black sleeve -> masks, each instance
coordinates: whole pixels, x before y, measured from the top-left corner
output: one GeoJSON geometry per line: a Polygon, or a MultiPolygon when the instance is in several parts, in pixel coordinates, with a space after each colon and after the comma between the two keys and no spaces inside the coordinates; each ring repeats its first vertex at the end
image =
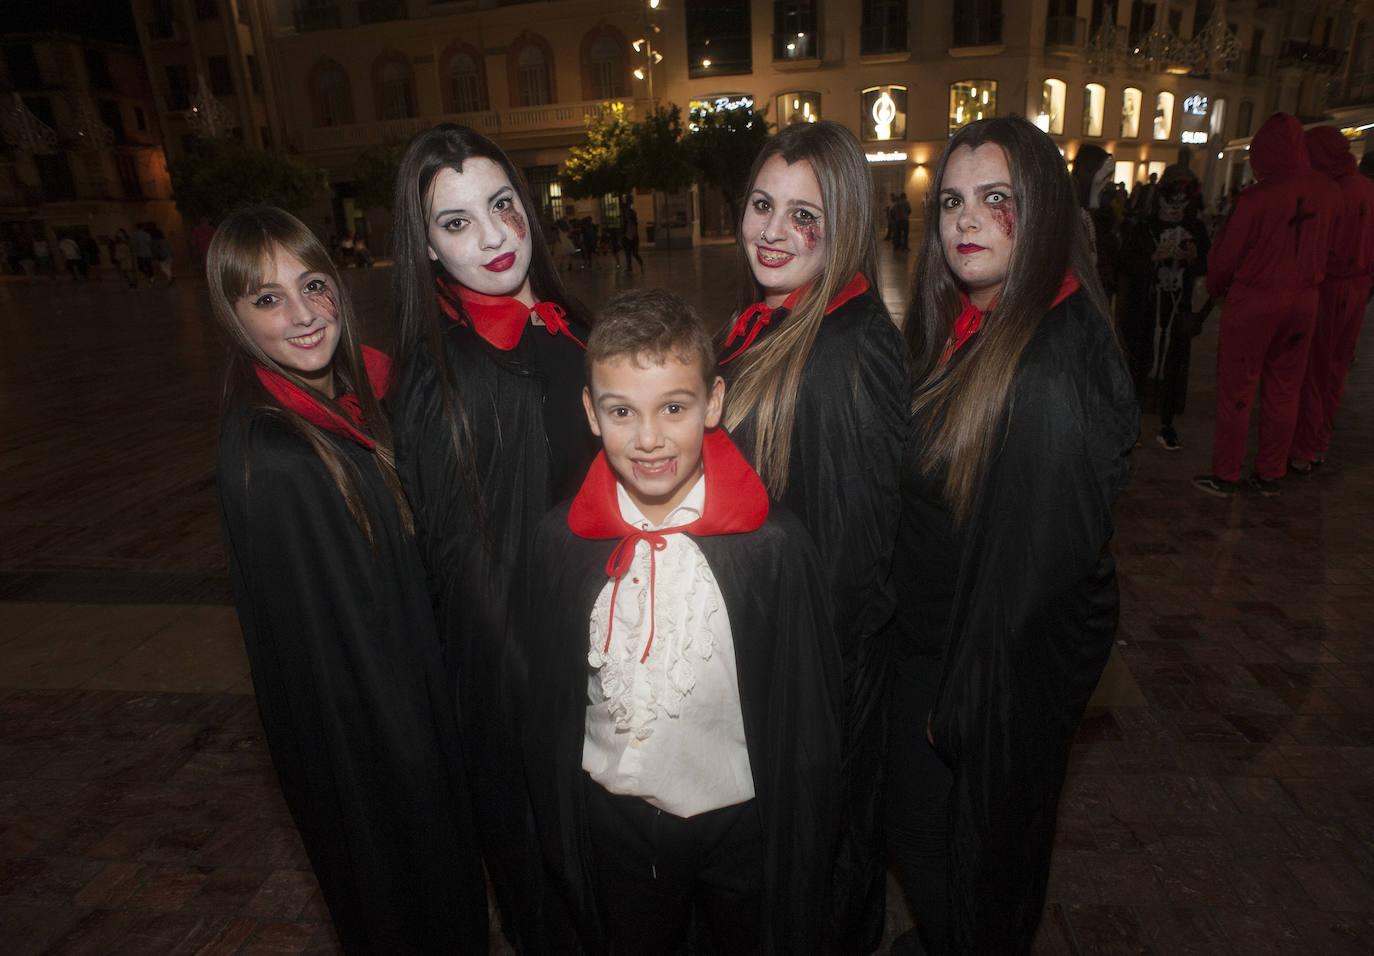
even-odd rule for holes
{"type": "Polygon", "coordinates": [[[1118,607],[1114,565],[1106,547],[1112,533],[1111,506],[1123,486],[1139,420],[1127,371],[1105,321],[1091,313],[1071,321],[1057,310],[1049,315],[1023,361],[1001,445],[990,462],[968,524],[968,540],[951,613],[950,640],[931,724],[936,748],[953,769],[952,893],[957,950],[964,952],[1012,952],[1027,948],[1042,907],[1058,797],[1074,731],[1105,663],[1115,631],[1118,607]]]}
{"type": "Polygon", "coordinates": [[[442,939],[452,949],[469,948],[486,933],[485,896],[448,686],[413,544],[401,533],[397,516],[369,455],[360,451],[352,459],[372,525],[373,542],[361,532],[313,448],[284,422],[264,414],[227,426],[221,444],[219,487],[228,561],[260,713],[284,796],[296,820],[343,942],[360,950],[415,951],[442,939]]]}

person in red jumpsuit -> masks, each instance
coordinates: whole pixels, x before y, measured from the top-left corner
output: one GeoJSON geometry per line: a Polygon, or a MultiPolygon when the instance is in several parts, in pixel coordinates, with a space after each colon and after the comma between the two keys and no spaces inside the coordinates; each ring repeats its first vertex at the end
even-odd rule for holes
{"type": "Polygon", "coordinates": [[[1263,124],[1250,143],[1250,165],[1257,182],[1239,195],[1208,254],[1208,294],[1225,298],[1219,330],[1214,441],[1211,473],[1193,478],[1194,486],[1222,499],[1234,495],[1241,473],[1256,382],[1260,387],[1260,438],[1249,484],[1264,496],[1278,495],[1278,480],[1284,476],[1296,420],[1307,358],[1339,195],[1332,181],[1311,170],[1300,121],[1292,114],[1276,113],[1263,124]]]}
{"type": "Polygon", "coordinates": [[[1319,289],[1319,308],[1310,348],[1305,380],[1302,388],[1299,414],[1290,452],[1289,471],[1302,474],[1310,473],[1314,465],[1323,461],[1328,448],[1334,414],[1343,395],[1347,371],[1351,365],[1374,274],[1374,182],[1361,175],[1345,135],[1332,126],[1317,126],[1306,131],[1305,140],[1313,168],[1336,182],[1341,198],[1332,242],[1327,255],[1326,276],[1319,289]]]}

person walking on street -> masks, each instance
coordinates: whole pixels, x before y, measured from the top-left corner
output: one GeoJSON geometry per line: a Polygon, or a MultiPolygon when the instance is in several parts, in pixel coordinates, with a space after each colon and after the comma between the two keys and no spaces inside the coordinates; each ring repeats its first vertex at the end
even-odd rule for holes
{"type": "Polygon", "coordinates": [[[1274,113],[1250,142],[1250,160],[1257,182],[1238,195],[1233,210],[1217,236],[1207,258],[1208,293],[1215,298],[1225,296],[1218,337],[1215,431],[1211,473],[1194,477],[1193,486],[1214,497],[1231,498],[1240,480],[1256,383],[1261,395],[1259,446],[1248,484],[1266,498],[1279,495],[1298,415],[1300,394],[1336,217],[1339,190],[1329,179],[1312,171],[1300,121],[1292,114],[1274,113]]]}
{"type": "Polygon", "coordinates": [[[627,275],[633,275],[633,268],[631,262],[631,257],[639,263],[642,272],[644,268],[644,263],[638,252],[639,242],[638,217],[633,205],[633,195],[627,195],[622,199],[623,221],[622,248],[624,252],[627,275]]]}

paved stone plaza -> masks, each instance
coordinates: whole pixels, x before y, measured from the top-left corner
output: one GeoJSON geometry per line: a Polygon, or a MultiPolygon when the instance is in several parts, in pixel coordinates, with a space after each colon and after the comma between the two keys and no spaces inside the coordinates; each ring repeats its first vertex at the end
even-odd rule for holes
{"type": "MultiPolygon", "coordinates": [[[[213,486],[221,341],[209,323],[204,282],[186,271],[171,288],[129,290],[109,272],[101,282],[0,280],[0,865],[0,949],[9,954],[336,952],[327,916],[267,758],[225,575],[213,486]]],[[[1153,442],[1156,423],[1145,416],[1130,482],[1115,511],[1123,613],[1116,652],[1079,735],[1063,800],[1048,906],[1036,950],[1044,954],[1349,954],[1374,952],[1374,356],[1367,334],[1336,427],[1329,464],[1309,479],[1287,478],[1277,499],[1245,493],[1221,502],[1191,488],[1188,477],[1209,470],[1216,319],[1195,343],[1189,408],[1177,423],[1184,449],[1170,454],[1153,442]]],[[[732,245],[711,244],[688,251],[642,250],[647,268],[630,278],[602,257],[591,270],[566,274],[574,294],[593,306],[619,287],[662,284],[683,293],[715,326],[731,313],[738,272],[732,245]]],[[[348,273],[375,345],[386,346],[389,268],[348,273]]],[[[910,262],[884,251],[883,292],[896,315],[905,309],[910,262]]],[[[906,919],[894,899],[888,939],[906,919]]]]}

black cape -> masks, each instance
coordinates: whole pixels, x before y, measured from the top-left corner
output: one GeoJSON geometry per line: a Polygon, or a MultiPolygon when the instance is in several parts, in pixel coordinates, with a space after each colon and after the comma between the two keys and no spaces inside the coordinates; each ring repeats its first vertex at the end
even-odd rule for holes
{"type": "MultiPolygon", "coordinates": [[[[884,633],[896,603],[889,571],[900,500],[900,463],[909,414],[909,378],[906,346],[876,290],[870,289],[824,316],[802,377],[797,399],[788,486],[780,501],[801,519],[820,552],[833,603],[835,631],[843,659],[845,715],[843,826],[836,872],[835,898],[837,939],[846,951],[871,952],[881,937],[884,913],[885,862],[879,826],[880,782],[884,751],[885,694],[890,671],[890,642],[884,633]]],[[[734,430],[735,441],[748,457],[753,453],[755,434],[752,418],[734,430]]],[[[781,326],[787,314],[775,311],[763,338],[781,326]]]]}
{"type": "MultiPolygon", "coordinates": [[[[1139,420],[1130,377],[1110,327],[1080,290],[1049,311],[1028,347],[1014,382],[1011,407],[965,526],[954,526],[939,494],[940,483],[906,472],[898,567],[912,575],[900,581],[899,656],[941,668],[930,725],[936,751],[953,772],[950,819],[950,884],[953,952],[988,954],[1028,952],[1043,907],[1058,800],[1076,727],[1105,664],[1115,635],[1119,605],[1114,562],[1106,547],[1113,531],[1111,509],[1125,482],[1139,420]]],[[[912,422],[912,456],[920,439],[921,421],[912,422]]]]}
{"type": "Polygon", "coordinates": [[[402,529],[391,496],[368,451],[350,441],[326,435],[356,472],[375,540],[370,546],[313,448],[284,419],[271,412],[239,409],[228,412],[221,425],[218,486],[229,569],[260,712],[276,771],[345,950],[352,953],[485,953],[488,945],[486,890],[475,842],[449,687],[417,549],[402,529]]]}
{"type": "MultiPolygon", "coordinates": [[[[472,452],[467,468],[455,451],[436,373],[427,350],[416,352],[392,393],[397,468],[414,512],[417,538],[450,675],[457,690],[463,747],[487,866],[508,925],[523,949],[538,949],[546,919],[540,894],[535,891],[541,871],[518,762],[518,703],[524,692],[524,675],[510,666],[511,586],[524,566],[527,548],[538,524],[556,499],[573,494],[596,450],[581,405],[583,352],[573,340],[529,324],[514,350],[498,352],[466,325],[448,322],[444,334],[446,357],[466,411],[472,452]]],[[[585,342],[585,331],[574,325],[574,335],[585,342]]]]}
{"type": "MultiPolygon", "coordinates": [[[[761,527],[749,533],[692,536],[708,561],[724,599],[734,643],[745,733],[765,840],[763,953],[829,953],[830,865],[838,823],[841,693],[837,651],[829,628],[830,610],[821,567],[804,529],[785,509],[774,507],[761,527]]],[[[595,599],[607,582],[606,562],[619,539],[584,540],[568,530],[569,503],[550,513],[539,530],[532,553],[528,608],[532,624],[521,632],[530,662],[531,685],[541,689],[529,702],[524,738],[527,771],[544,852],[576,915],[583,943],[591,953],[605,950],[593,896],[582,765],[588,675],[589,623],[595,599]]]]}

